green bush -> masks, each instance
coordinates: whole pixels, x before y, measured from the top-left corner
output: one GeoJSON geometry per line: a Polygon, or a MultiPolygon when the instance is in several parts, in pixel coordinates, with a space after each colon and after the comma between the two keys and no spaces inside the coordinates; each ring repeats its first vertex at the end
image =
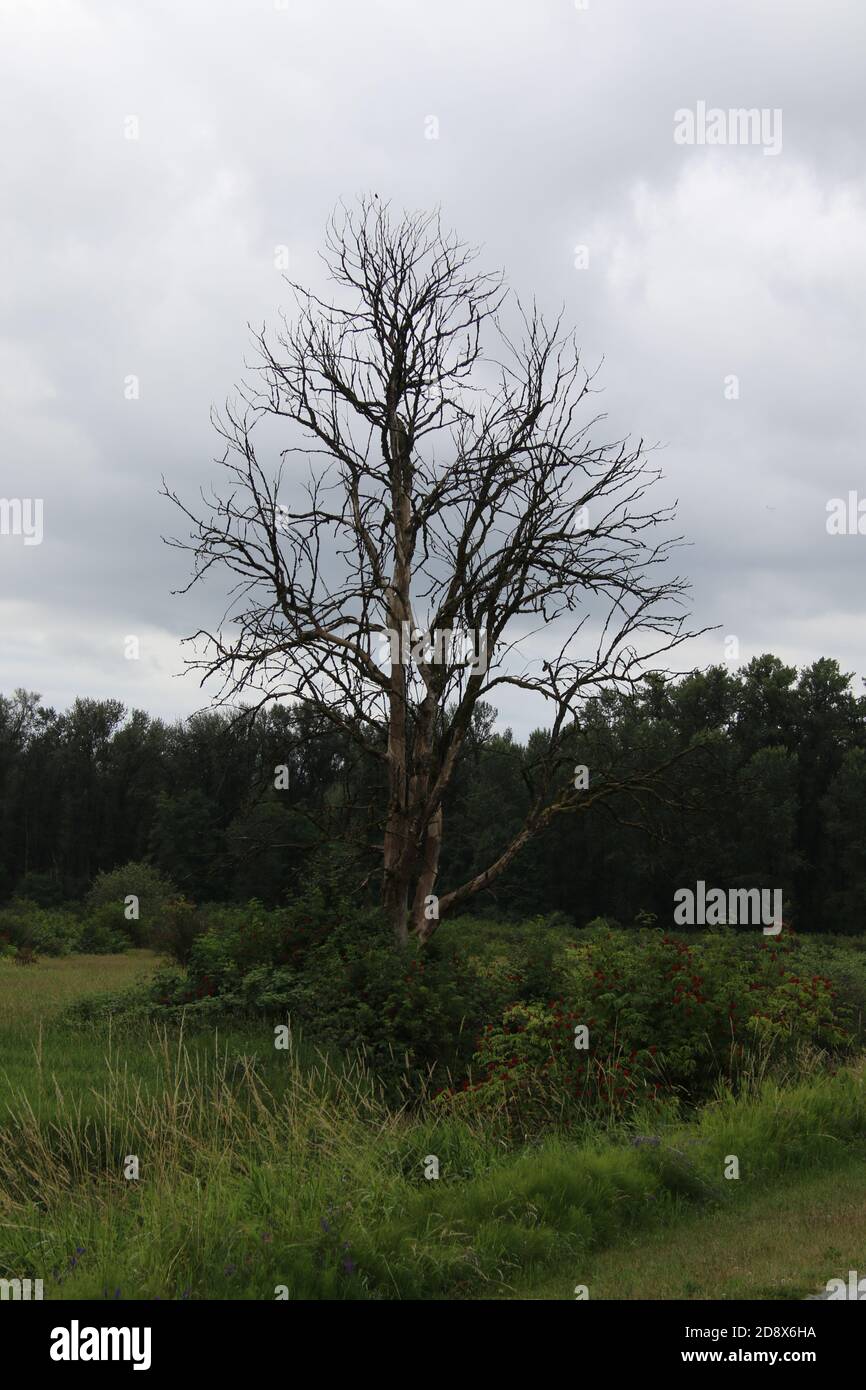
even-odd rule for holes
{"type": "MultiPolygon", "coordinates": [[[[152,945],[157,941],[163,922],[166,904],[178,894],[173,884],[148,863],[141,861],[134,861],[107,872],[98,873],[85,899],[85,911],[90,916],[96,909],[113,908],[115,913],[113,929],[126,935],[134,945],[152,945]],[[137,900],[137,905],[126,901],[133,897],[137,900]],[[137,911],[137,916],[130,916],[131,911],[137,911]]],[[[111,921],[106,914],[103,922],[111,921]]]]}
{"type": "Polygon", "coordinates": [[[332,932],[364,937],[368,915],[361,921],[354,905],[329,893],[321,887],[315,887],[283,908],[269,909],[257,898],[242,906],[206,905],[197,911],[199,930],[190,943],[185,962],[189,970],[190,997],[232,993],[246,974],[261,967],[299,969],[310,953],[315,951],[332,932]]]}
{"type": "Polygon", "coordinates": [[[182,895],[164,901],[158,921],[151,930],[149,944],[156,950],[166,953],[182,967],[189,963],[195,942],[206,929],[207,915],[198,910],[194,904],[182,895]]]}
{"type": "Polygon", "coordinates": [[[130,944],[129,936],[118,926],[118,910],[115,904],[105,903],[100,906],[90,909],[84,918],[77,948],[80,952],[99,954],[121,953],[127,950],[130,944]]]}
{"type": "Polygon", "coordinates": [[[374,913],[367,913],[363,933],[335,931],[307,960],[292,991],[295,1016],[307,1025],[309,1032],[342,1051],[362,1049],[372,1070],[387,1082],[414,1090],[439,1077],[443,1082],[450,1073],[462,1074],[472,1054],[480,1026],[502,1005],[498,983],[481,973],[472,962],[434,940],[423,950],[395,951],[388,929],[374,913]]]}
{"type": "MultiPolygon", "coordinates": [[[[244,906],[195,906],[181,898],[165,900],[160,937],[177,964],[158,973],[145,993],[126,1000],[130,1010],[192,1025],[234,1016],[289,1019],[308,1040],[343,1054],[360,1051],[391,1092],[443,1088],[438,1106],[453,1104],[504,1117],[525,1132],[549,1120],[615,1119],[636,1106],[706,1100],[721,1081],[734,1084],[757,1063],[797,1071],[805,1047],[841,1057],[853,1045],[855,1004],[866,999],[866,952],[832,949],[786,930],[777,938],[725,929],[683,937],[646,926],[630,931],[599,922],[579,932],[567,922],[542,919],[494,930],[495,924],[465,922],[435,935],[426,948],[398,951],[378,911],[359,907],[328,885],[318,885],[282,908],[268,909],[256,899],[244,906]],[[588,1028],[589,1047],[575,1046],[575,1028],[588,1028]]],[[[112,949],[109,917],[105,943],[91,949],[112,949]]]]}
{"type": "Polygon", "coordinates": [[[802,941],[787,927],[778,938],[726,930],[704,933],[694,940],[657,930],[628,934],[611,932],[575,955],[574,983],[579,1003],[604,1033],[617,1034],[628,1047],[657,1047],[667,1084],[696,1096],[708,1095],[718,1076],[735,1072],[741,1053],[760,1044],[780,1061],[793,1060],[804,1041],[830,1052],[843,1050],[850,1040],[846,1016],[828,975],[808,969],[802,941]]]}
{"type": "Polygon", "coordinates": [[[74,912],[64,909],[43,908],[33,901],[17,898],[0,910],[0,942],[15,948],[27,948],[40,954],[57,956],[81,949],[82,924],[74,912]]]}
{"type": "Polygon", "coordinates": [[[484,1030],[460,1092],[448,1091],[439,1103],[500,1115],[526,1133],[543,1120],[574,1113],[614,1116],[633,1106],[678,1097],[694,1104],[709,1097],[720,1081],[735,1083],[752,1062],[796,1070],[804,1048],[840,1055],[851,1049],[850,1011],[829,976],[809,966],[810,948],[789,931],[774,939],[725,932],[704,934],[694,942],[646,928],[636,933],[606,930],[571,948],[570,984],[564,994],[547,1002],[513,1005],[484,1030]],[[576,1047],[575,1029],[584,1024],[588,1031],[588,1048],[576,1047]]]}
{"type": "MultiPolygon", "coordinates": [[[[427,1076],[437,1072],[445,1082],[450,1068],[461,1075],[471,1057],[480,1026],[501,1011],[510,996],[499,972],[486,972],[435,939],[424,949],[396,950],[389,930],[376,909],[364,909],[319,887],[282,908],[271,910],[255,899],[245,907],[216,907],[197,910],[205,929],[192,938],[185,969],[160,969],[148,988],[148,1011],[168,1021],[209,1022],[226,1015],[286,1017],[316,1043],[344,1052],[363,1052],[371,1069],[394,1092],[406,1087],[423,1088],[427,1076]]],[[[140,1012],[141,997],[126,1001],[140,1012]]]]}

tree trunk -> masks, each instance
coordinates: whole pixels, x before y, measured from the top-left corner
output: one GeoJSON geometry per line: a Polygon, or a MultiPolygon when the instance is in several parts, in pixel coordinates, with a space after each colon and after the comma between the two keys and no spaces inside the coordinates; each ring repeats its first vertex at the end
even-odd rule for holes
{"type": "Polygon", "coordinates": [[[406,762],[407,755],[405,705],[402,689],[393,690],[393,685],[401,685],[402,668],[392,669],[391,718],[388,749],[389,803],[384,836],[382,899],[384,912],[390,924],[398,946],[404,946],[408,939],[409,871],[410,826],[407,802],[406,762]]]}
{"type": "Polygon", "coordinates": [[[422,944],[428,940],[438,924],[438,910],[435,917],[428,919],[425,910],[426,900],[432,893],[437,878],[442,839],[442,809],[440,804],[427,827],[417,881],[412,905],[411,924],[412,933],[422,944]]]}
{"type": "Polygon", "coordinates": [[[396,412],[396,392],[389,392],[390,426],[383,441],[383,449],[391,477],[391,493],[395,522],[395,557],[393,577],[389,586],[387,609],[391,630],[397,634],[396,651],[392,651],[390,679],[388,748],[389,801],[384,838],[383,879],[383,907],[399,947],[405,946],[408,940],[408,912],[412,855],[408,768],[407,671],[402,659],[403,623],[411,623],[411,478],[408,442],[405,429],[396,412]]]}

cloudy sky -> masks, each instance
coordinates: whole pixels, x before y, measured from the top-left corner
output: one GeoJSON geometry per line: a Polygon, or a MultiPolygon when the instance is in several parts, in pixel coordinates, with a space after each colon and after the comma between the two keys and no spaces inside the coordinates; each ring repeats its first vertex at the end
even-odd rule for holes
{"type": "MultiPolygon", "coordinates": [[[[43,542],[27,545],[8,507],[0,544],[0,692],[24,685],[60,709],[76,695],[113,696],[167,716],[192,712],[205,698],[182,668],[179,638],[207,618],[198,595],[171,596],[186,577],[186,559],[160,541],[179,524],[159,491],[161,474],[187,496],[214,477],[216,442],[208,416],[242,376],[251,323],[272,322],[289,301],[274,251],[287,246],[293,279],[318,284],[322,226],[336,199],[369,190],[411,209],[441,204],[444,218],[520,291],[574,323],[589,364],[600,357],[611,430],[662,442],[666,495],[679,498],[679,527],[691,541],[678,566],[693,582],[694,624],[720,627],[678,654],[683,668],[725,659],[725,637],[737,636],[741,660],[768,649],[799,665],[826,654],[865,674],[866,536],[827,534],[828,499],[864,496],[864,307],[866,303],[866,5],[854,0],[399,0],[0,0],[0,258],[0,410],[3,499],[43,499],[43,542]],[[775,142],[679,144],[675,112],[764,109],[775,142]],[[124,659],[126,636],[140,638],[140,660],[124,659]]],[[[517,704],[503,712],[522,733],[525,720],[517,704]]]]}

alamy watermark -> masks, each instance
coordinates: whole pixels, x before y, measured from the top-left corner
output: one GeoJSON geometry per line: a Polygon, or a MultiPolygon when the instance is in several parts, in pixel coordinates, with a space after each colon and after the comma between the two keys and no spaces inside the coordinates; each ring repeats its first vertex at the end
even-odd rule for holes
{"type": "Polygon", "coordinates": [[[778,108],[740,108],[732,109],[708,108],[705,101],[699,100],[694,111],[683,107],[674,112],[673,141],[679,145],[700,146],[749,145],[762,146],[764,155],[776,156],[782,151],[782,110],[778,108]]]}
{"type": "Polygon", "coordinates": [[[72,1319],[70,1327],[56,1326],[51,1333],[50,1359],[57,1362],[92,1361],[131,1362],[133,1371],[148,1370],[151,1365],[151,1343],[152,1331],[150,1327],[109,1327],[81,1326],[77,1319],[72,1319]]]}
{"type": "Polygon", "coordinates": [[[828,1280],[825,1286],[829,1301],[847,1300],[852,1301],[866,1301],[866,1277],[858,1277],[857,1270],[849,1270],[847,1282],[841,1278],[836,1278],[828,1280]]]}
{"type": "Polygon", "coordinates": [[[486,630],[471,631],[455,629],[435,629],[431,631],[412,627],[410,623],[403,621],[399,632],[389,628],[383,632],[380,660],[389,660],[392,665],[409,665],[410,661],[418,665],[468,665],[474,673],[484,673],[487,669],[488,644],[486,630]]]}
{"type": "Polygon", "coordinates": [[[674,894],[674,922],[678,925],[762,925],[764,935],[779,935],[783,924],[783,893],[781,889],[736,889],[706,888],[705,881],[699,880],[694,889],[684,888],[677,889],[674,894]]]}
{"type": "Polygon", "coordinates": [[[848,491],[847,498],[830,498],[826,504],[826,532],[831,535],[866,535],[866,498],[861,499],[856,491],[848,491]]]}
{"type": "Polygon", "coordinates": [[[0,498],[0,536],[22,536],[26,545],[38,545],[42,543],[43,535],[43,498],[0,498]]]}
{"type": "Polygon", "coordinates": [[[38,1301],[43,1299],[43,1283],[42,1279],[19,1278],[9,1279],[1,1278],[0,1283],[0,1300],[25,1301],[34,1300],[38,1301]]]}

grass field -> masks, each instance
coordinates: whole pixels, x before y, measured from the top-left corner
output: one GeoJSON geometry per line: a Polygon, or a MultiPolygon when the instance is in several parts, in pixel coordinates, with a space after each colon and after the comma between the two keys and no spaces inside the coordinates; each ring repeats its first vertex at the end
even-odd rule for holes
{"type": "Polygon", "coordinates": [[[140,951],[126,956],[63,957],[24,968],[0,964],[0,1275],[43,1277],[46,1298],[274,1298],[277,1288],[294,1298],[567,1299],[584,1283],[593,1298],[798,1298],[864,1262],[866,1250],[866,1097],[861,1066],[740,1099],[722,1098],[685,1123],[672,1119],[652,1132],[549,1136],[522,1150],[510,1149],[480,1126],[388,1110],[356,1064],[335,1069],[308,1050],[277,1052],[266,1027],[177,1039],[146,1025],[113,1039],[102,1025],[72,1030],[60,1019],[63,1006],[79,993],[118,988],[151,969],[156,957],[140,951]],[[423,1172],[429,1155],[439,1158],[441,1178],[427,1182],[423,1172]],[[740,1179],[723,1178],[729,1154],[739,1156],[740,1179]],[[139,1179],[123,1176],[130,1154],[138,1159],[139,1179]]]}
{"type": "MultiPolygon", "coordinates": [[[[23,968],[0,958],[0,1122],[24,1103],[43,1120],[59,1119],[73,1101],[82,1116],[98,1113],[100,1087],[119,1074],[154,1095],[166,1086],[166,1067],[174,1068],[173,1054],[156,1027],[118,1035],[107,1026],[70,1029],[59,1020],[65,1006],[83,995],[118,991],[147,977],[161,960],[152,951],[134,950],[118,955],[75,955],[41,958],[36,965],[23,968]]],[[[220,1056],[241,1067],[251,1057],[269,1072],[269,1082],[279,1090],[281,1069],[272,1045],[272,1032],[265,1026],[258,1030],[248,1028],[199,1034],[185,1040],[185,1050],[191,1059],[220,1056]]]]}
{"type": "Polygon", "coordinates": [[[120,989],[148,975],[159,959],[152,951],[131,950],[122,955],[93,955],[43,956],[36,964],[25,967],[18,966],[10,958],[0,958],[0,1029],[5,1049],[26,1031],[48,1022],[69,1002],[83,994],[120,989]]]}

